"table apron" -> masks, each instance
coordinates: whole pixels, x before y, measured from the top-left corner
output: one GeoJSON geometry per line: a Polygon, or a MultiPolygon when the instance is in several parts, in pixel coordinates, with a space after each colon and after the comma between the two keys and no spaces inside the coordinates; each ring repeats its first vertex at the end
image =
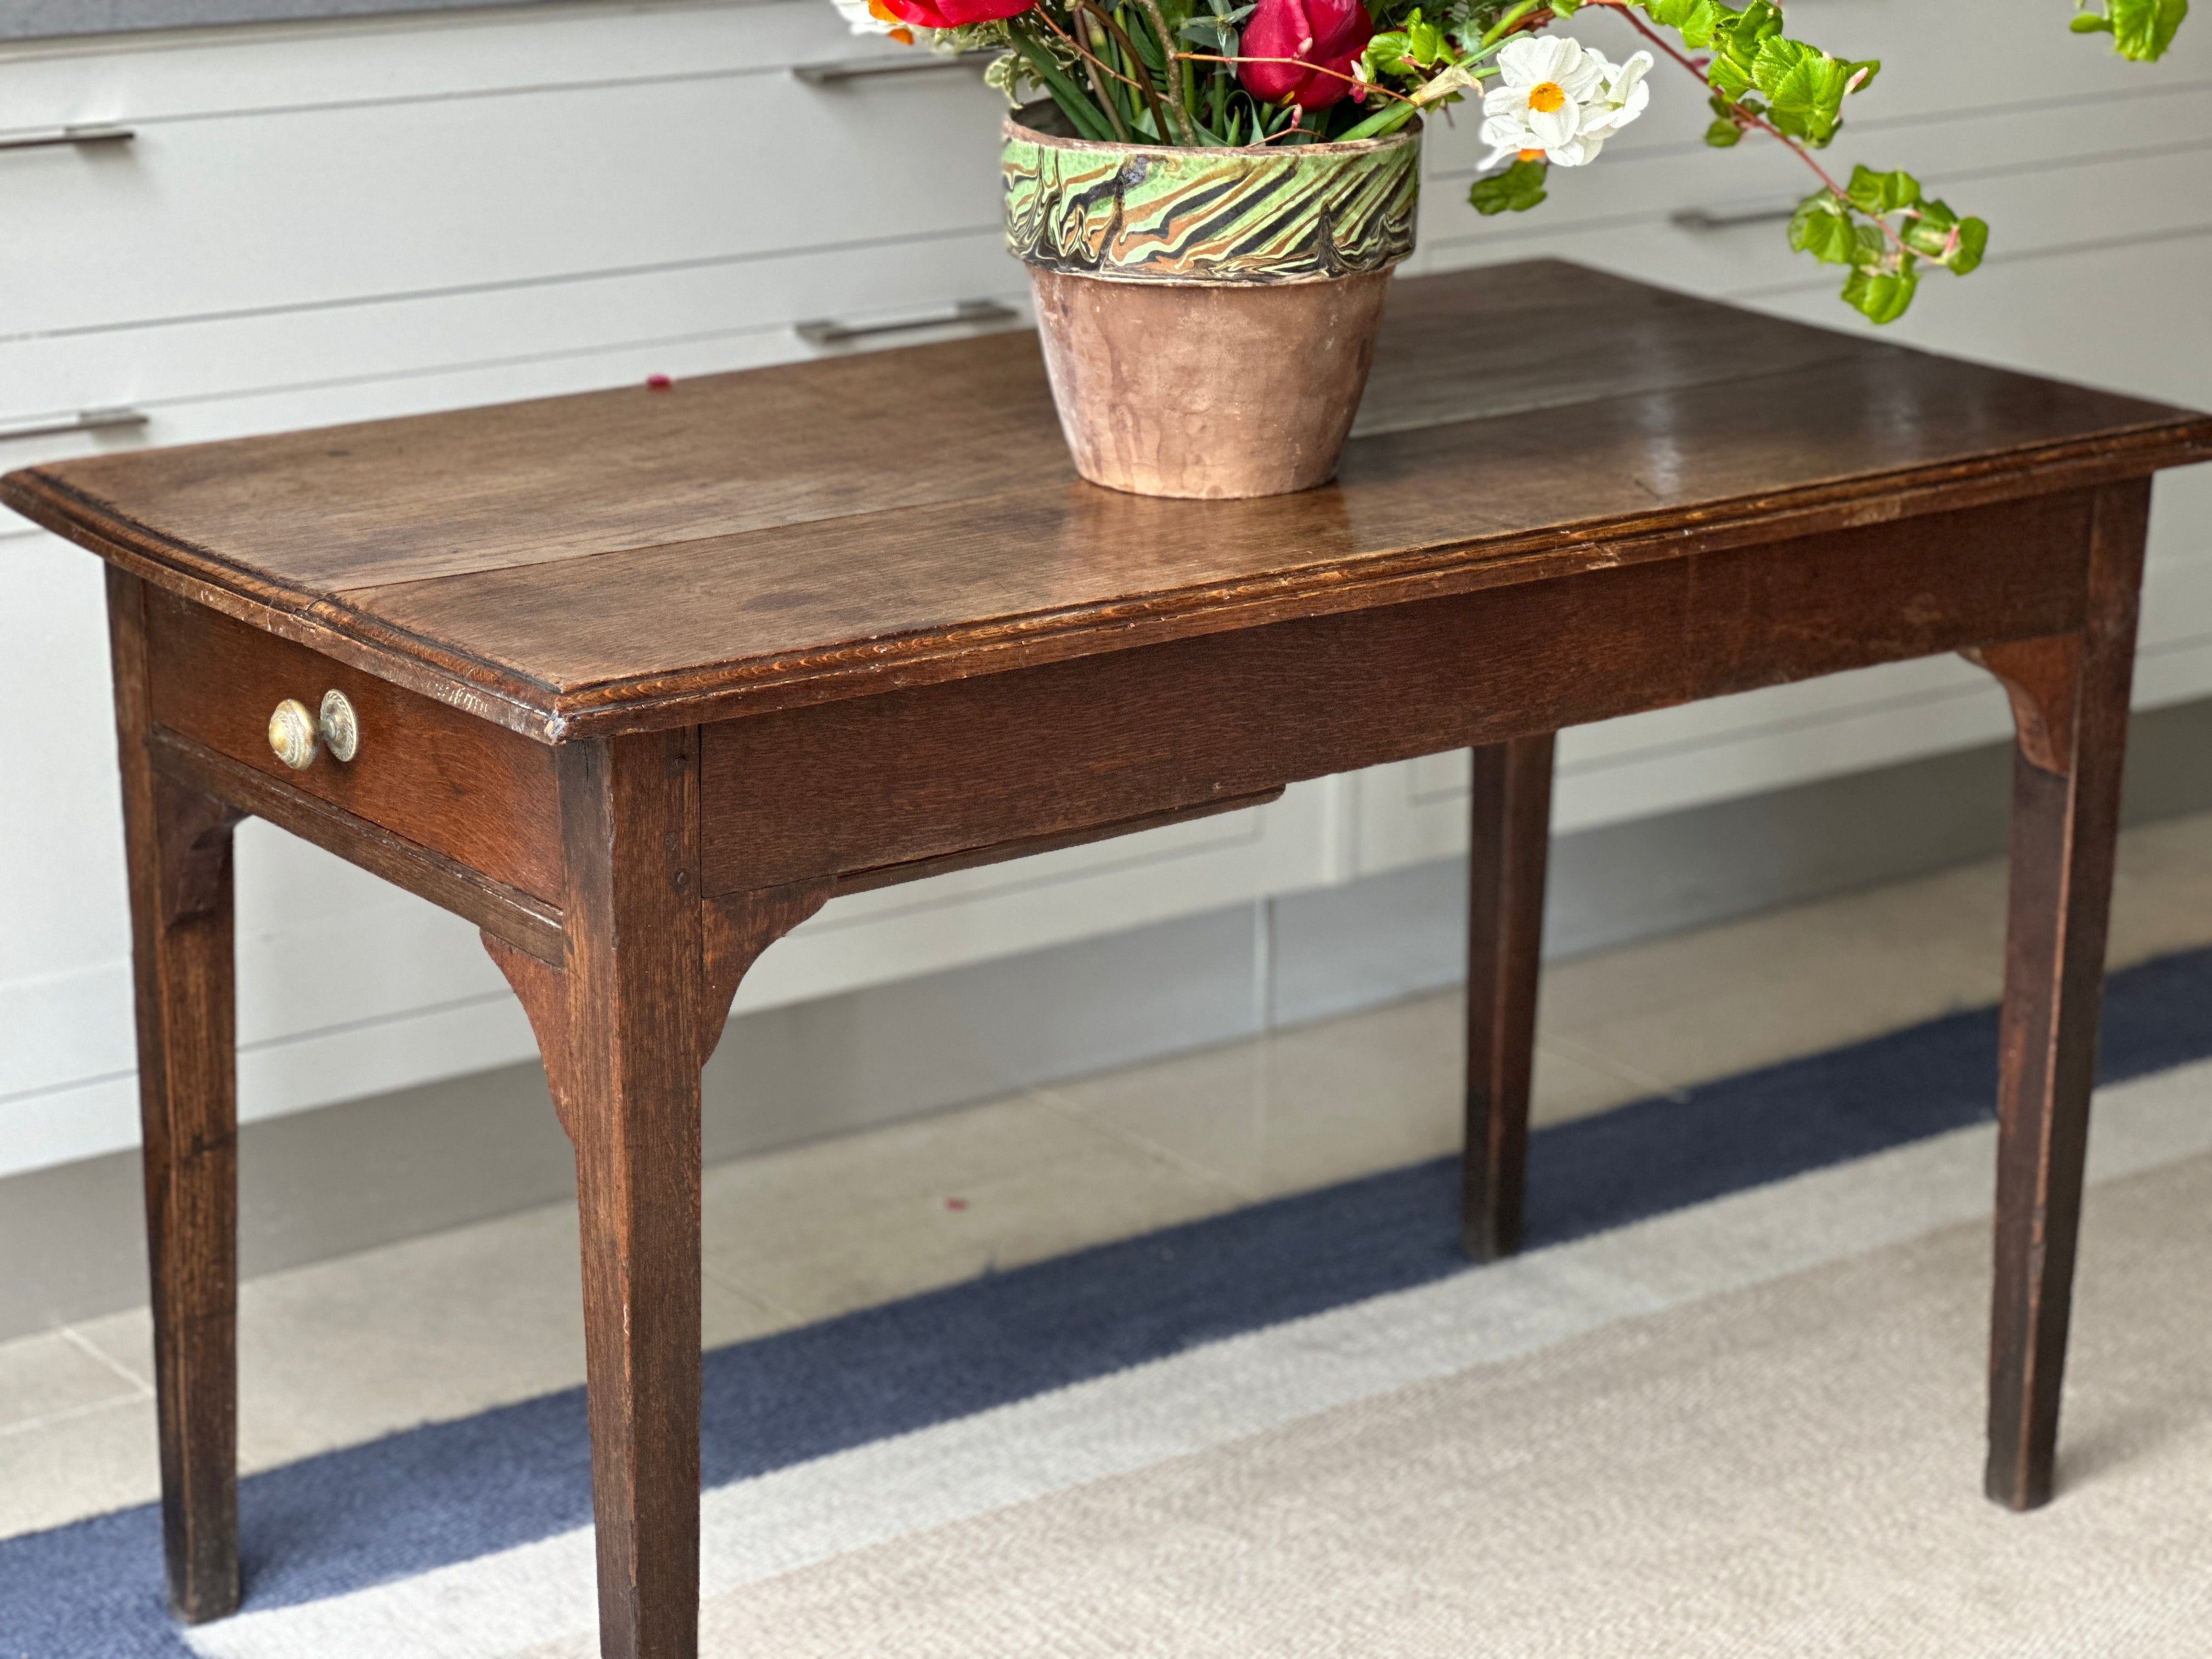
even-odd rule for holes
{"type": "Polygon", "coordinates": [[[1261,793],[1297,781],[1894,660],[2077,630],[2083,621],[2093,495],[2070,491],[1966,510],[1224,633],[721,722],[705,727],[702,749],[702,872],[708,894],[747,891],[927,861],[1261,793]]]}
{"type": "Polygon", "coordinates": [[[363,821],[491,881],[557,908],[564,893],[554,750],[511,731],[164,591],[144,589],[149,708],[155,725],[258,777],[238,777],[225,795],[258,816],[274,817],[295,797],[317,828],[349,819],[363,821]],[[359,750],[344,763],[319,748],[306,769],[295,770],[276,757],[267,734],[271,711],[287,697],[314,709],[332,689],[350,698],[358,720],[359,750]],[[337,816],[313,813],[314,804],[337,809],[337,816]]]}

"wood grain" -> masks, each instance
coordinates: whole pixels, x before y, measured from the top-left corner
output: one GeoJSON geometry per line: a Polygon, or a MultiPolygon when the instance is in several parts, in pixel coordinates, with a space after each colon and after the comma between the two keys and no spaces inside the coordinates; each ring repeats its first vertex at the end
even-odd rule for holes
{"type": "Polygon", "coordinates": [[[1986,641],[2047,635],[2079,627],[2089,498],[2075,495],[1382,608],[1311,618],[732,721],[705,731],[706,874],[712,893],[783,884],[1234,798],[1363,765],[1551,732],[1571,724],[1986,641]]]}
{"type": "Polygon", "coordinates": [[[836,890],[832,883],[817,881],[720,897],[707,904],[704,912],[702,997],[696,1029],[699,1043],[698,1063],[702,1068],[721,1039],[735,996],[743,980],[762,952],[820,909],[836,890]]]}
{"type": "Polygon", "coordinates": [[[698,1613],[701,1273],[700,1027],[708,990],[698,866],[697,733],[684,730],[571,746],[562,754],[562,823],[568,872],[564,1056],[548,1056],[576,1144],[601,1646],[605,1659],[695,1659],[698,1613]]]}
{"type": "Polygon", "coordinates": [[[2046,678],[2032,706],[2039,712],[2023,730],[2014,764],[2005,990],[2000,1026],[1999,1136],[1986,1492],[1995,1501],[2018,1510],[2041,1505],[2051,1493],[2094,1065],[2149,494],[2148,481],[2100,490],[2088,539],[2087,604],[2062,725],[2070,737],[2063,767],[2042,765],[2029,752],[2062,724],[2049,710],[2060,689],[2046,678]]]}
{"type": "Polygon", "coordinates": [[[2070,770],[2081,669],[2081,635],[2065,635],[1968,649],[1960,654],[1989,671],[2003,685],[2012,708],[2019,752],[2030,764],[2062,775],[2070,770]]]}
{"type": "Polygon", "coordinates": [[[167,1581],[170,1609],[187,1624],[222,1617],[236,1608],[240,1593],[237,1536],[235,1326],[237,1291],[236,1111],[234,923],[228,805],[157,774],[149,755],[147,592],[135,578],[110,570],[108,603],[131,918],[143,1146],[167,1581]]]}
{"type": "Polygon", "coordinates": [[[153,580],[266,611],[276,630],[341,639],[374,673],[552,742],[672,725],[1139,647],[1166,639],[1690,552],[2103,482],[2212,453],[2212,420],[1764,318],[1550,262],[1398,283],[1368,401],[1336,486],[1262,502],[1148,502],[1075,482],[1048,416],[1033,340],[1015,334],[687,382],[666,395],[634,390],[33,468],[0,481],[0,498],[153,580]]]}
{"type": "Polygon", "coordinates": [[[1476,749],[1472,754],[1465,1119],[1462,1194],[1462,1242],[1471,1259],[1489,1262],[1518,1252],[1523,1228],[1526,1164],[1553,782],[1553,734],[1547,733],[1476,749]]]}
{"type": "Polygon", "coordinates": [[[264,775],[287,789],[315,797],[540,899],[557,901],[562,877],[554,755],[550,749],[204,607],[157,592],[148,602],[152,714],[157,722],[264,775]],[[270,712],[285,697],[297,698],[313,710],[332,688],[354,702],[362,738],[355,759],[342,763],[323,750],[304,771],[288,768],[272,751],[265,732],[270,712]]]}
{"type": "Polygon", "coordinates": [[[2020,732],[2002,1062],[1988,1490],[2018,1508],[2050,1493],[2149,472],[2212,454],[2212,419],[1774,321],[1554,264],[1400,283],[1366,406],[1337,486],[1256,502],[1151,501],[1075,483],[1050,422],[1031,341],[1008,336],[687,384],[30,469],[0,481],[0,497],[108,560],[131,873],[169,1571],[178,1610],[204,1619],[235,1604],[234,1081],[228,825],[254,811],[472,919],[527,1007],[578,1162],[603,1652],[617,1659],[693,1659],[698,1571],[699,1071],[751,962],[830,896],[1252,804],[1301,779],[1464,746],[1475,752],[1466,1238],[1479,1256],[1519,1241],[1552,737],[1562,726],[1907,657],[1966,650],[2007,684],[2020,732]],[[361,710],[363,757],[290,774],[265,750],[269,708],[331,684],[361,710]]]}
{"type": "Polygon", "coordinates": [[[1759,377],[1654,398],[1664,411],[1625,398],[1354,440],[1330,488],[1249,502],[1168,502],[1073,483],[1034,484],[992,497],[829,520],[547,567],[338,593],[319,614],[456,646],[555,692],[543,702],[568,733],[646,716],[688,720],[1013,667],[1200,633],[1649,560],[2064,487],[2142,467],[2133,445],[2102,437],[2088,448],[2055,434],[2033,381],[1910,355],[1838,366],[1824,416],[1779,428],[1762,406],[1759,377]],[[2018,448],[2018,468],[1996,476],[1989,454],[2018,448]]]}
{"type": "Polygon", "coordinates": [[[580,1143],[568,1077],[568,993],[563,962],[549,962],[489,930],[482,930],[479,939],[522,1005],[543,1060],[556,1116],[573,1146],[580,1143]]]}
{"type": "Polygon", "coordinates": [[[561,909],[319,799],[291,789],[259,771],[157,726],[145,741],[155,768],[165,775],[286,830],[471,921],[541,959],[557,963],[564,958],[561,909]]]}

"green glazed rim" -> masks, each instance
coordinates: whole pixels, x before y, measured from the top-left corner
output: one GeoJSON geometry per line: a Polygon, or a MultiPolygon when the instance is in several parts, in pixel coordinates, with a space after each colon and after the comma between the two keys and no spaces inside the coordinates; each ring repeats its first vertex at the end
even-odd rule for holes
{"type": "Polygon", "coordinates": [[[1285,148],[1176,148],[1094,142],[1039,133],[1009,116],[1004,125],[1005,223],[1008,246],[1023,262],[1042,269],[1115,280],[1194,284],[1277,284],[1316,281],[1387,270],[1413,252],[1419,153],[1419,123],[1379,139],[1285,148]]]}

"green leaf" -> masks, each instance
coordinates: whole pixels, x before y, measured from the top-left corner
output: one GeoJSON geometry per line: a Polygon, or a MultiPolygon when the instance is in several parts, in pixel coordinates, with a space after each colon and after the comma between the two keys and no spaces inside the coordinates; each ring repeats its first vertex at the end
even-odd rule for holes
{"type": "Polygon", "coordinates": [[[2113,31],[2112,21],[2100,14],[2078,14],[2070,20],[2069,27],[2073,33],[2084,33],[2113,31]]]}
{"type": "Polygon", "coordinates": [[[1917,212],[1906,217],[1900,232],[1901,238],[1917,254],[1940,260],[1945,257],[1950,245],[1951,238],[1959,223],[1958,216],[1942,201],[1924,202],[1917,212]]]}
{"type": "Polygon", "coordinates": [[[1724,60],[1748,77],[1763,44],[1782,34],[1784,24],[1781,11],[1771,0],[1752,0],[1750,6],[1731,16],[1725,15],[1714,31],[1712,44],[1717,50],[1715,69],[1724,60]]]}
{"type": "Polygon", "coordinates": [[[1742,130],[1733,120],[1719,119],[1713,122],[1705,131],[1704,141],[1707,145],[1716,148],[1730,148],[1739,143],[1743,135],[1742,130]]]}
{"type": "Polygon", "coordinates": [[[1959,244],[1951,257],[1945,262],[1955,276],[1966,276],[1979,266],[1985,254],[1989,235],[1989,227],[1984,220],[1971,216],[1961,221],[1959,229],[1959,244]]]}
{"type": "Polygon", "coordinates": [[[1516,161],[1504,171],[1477,180],[1470,189],[1469,202],[1480,214],[1490,217],[1506,211],[1522,212],[1532,209],[1547,198],[1548,162],[1516,161]]]}
{"type": "Polygon", "coordinates": [[[1753,82],[1767,94],[1778,126],[1820,147],[1833,137],[1851,70],[1844,62],[1796,42],[1773,38],[1762,43],[1753,67],[1753,82]]]}
{"type": "Polygon", "coordinates": [[[1707,71],[1709,82],[1725,97],[1731,100],[1739,100],[1752,88],[1753,83],[1748,70],[1725,55],[1717,55],[1711,60],[1707,71]]]}
{"type": "Polygon", "coordinates": [[[1844,300],[1877,325],[1890,323],[1906,313],[1917,290],[1917,273],[1909,267],[1896,271],[1857,270],[1848,278],[1841,293],[1844,300]]]}
{"type": "Polygon", "coordinates": [[[1862,164],[1856,167],[1846,192],[1851,205],[1868,214],[1882,215],[1919,204],[1922,188],[1915,177],[1901,170],[1879,174],[1862,164]]]}
{"type": "Polygon", "coordinates": [[[1729,19],[1724,27],[1730,39],[1730,51],[1741,50],[1746,58],[1754,55],[1761,40],[1782,33],[1784,21],[1781,8],[1771,0],[1752,0],[1748,5],[1729,19]]]}
{"type": "Polygon", "coordinates": [[[1789,240],[1793,250],[1809,252],[1824,262],[1843,264],[1853,263],[1857,246],[1854,224],[1843,205],[1825,190],[1802,201],[1789,224],[1789,240]]]}
{"type": "Polygon", "coordinates": [[[1955,275],[1965,276],[1978,267],[1986,250],[1988,226],[1978,218],[1962,219],[1941,201],[1924,204],[1917,216],[1907,219],[1899,234],[1914,253],[1944,265],[1955,275]]]}
{"type": "Polygon", "coordinates": [[[1714,0],[1643,0],[1644,9],[1656,22],[1681,33],[1686,45],[1698,50],[1711,44],[1716,28],[1729,14],[1714,0]]]}
{"type": "Polygon", "coordinates": [[[1376,33],[1371,38],[1364,51],[1369,79],[1380,82],[1389,74],[1417,72],[1408,56],[1411,47],[1410,36],[1401,29],[1376,33]]]}
{"type": "Polygon", "coordinates": [[[2124,57],[2137,61],[2154,61],[2165,54],[2188,12],[2188,0],[2107,0],[2107,15],[2118,52],[2124,57]]]}

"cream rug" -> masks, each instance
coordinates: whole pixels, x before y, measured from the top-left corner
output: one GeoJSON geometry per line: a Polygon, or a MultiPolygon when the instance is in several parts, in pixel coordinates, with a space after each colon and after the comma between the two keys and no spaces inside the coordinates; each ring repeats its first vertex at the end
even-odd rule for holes
{"type": "MultiPolygon", "coordinates": [[[[714,1597],[706,1609],[704,1651],[718,1656],[2202,1656],[2212,1651],[2212,1157],[2103,1185],[2089,1206],[2057,1501],[2031,1516],[2005,1515],[1979,1496],[1988,1229],[1971,1223],[1571,1338],[1534,1353],[1337,1407],[1212,1449],[865,1549],[714,1597]]],[[[572,1641],[538,1650],[544,1659],[588,1651],[572,1641]]]]}

